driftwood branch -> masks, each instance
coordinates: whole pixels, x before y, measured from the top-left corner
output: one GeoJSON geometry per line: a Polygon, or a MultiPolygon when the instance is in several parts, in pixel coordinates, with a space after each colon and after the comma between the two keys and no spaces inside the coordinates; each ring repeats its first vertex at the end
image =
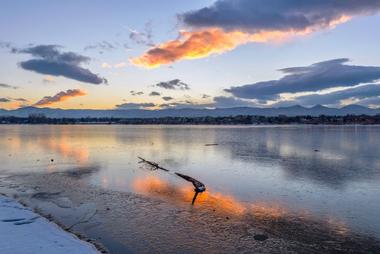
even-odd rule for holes
{"type": "Polygon", "coordinates": [[[157,164],[157,163],[146,160],[141,157],[137,157],[140,159],[140,163],[142,162],[147,164],[151,166],[156,169],[160,169],[165,171],[168,172],[169,172],[169,170],[162,167],[157,164]]]}
{"type": "Polygon", "coordinates": [[[204,192],[206,189],[205,185],[201,182],[189,176],[179,173],[176,172],[175,174],[180,177],[186,180],[187,181],[191,182],[195,188],[195,191],[198,192],[204,192]]]}
{"type": "MultiPolygon", "coordinates": [[[[206,189],[205,185],[201,182],[189,176],[176,172],[174,172],[174,174],[192,183],[195,188],[195,191],[196,193],[194,197],[193,202],[193,204],[195,200],[198,193],[200,192],[204,192],[206,189]]],[[[151,161],[145,160],[145,159],[141,157],[137,157],[140,159],[140,163],[145,163],[151,166],[155,169],[159,169],[169,172],[169,170],[160,166],[159,164],[151,161]]]]}

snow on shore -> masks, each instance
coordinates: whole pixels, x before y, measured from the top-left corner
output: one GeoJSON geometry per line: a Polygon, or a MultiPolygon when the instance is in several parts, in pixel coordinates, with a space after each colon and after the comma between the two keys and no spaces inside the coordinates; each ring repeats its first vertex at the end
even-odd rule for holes
{"type": "Polygon", "coordinates": [[[99,254],[95,247],[88,243],[79,239],[74,235],[67,232],[60,228],[55,224],[42,217],[15,201],[0,194],[0,254],[60,254],[74,253],[83,254],[99,254]]]}

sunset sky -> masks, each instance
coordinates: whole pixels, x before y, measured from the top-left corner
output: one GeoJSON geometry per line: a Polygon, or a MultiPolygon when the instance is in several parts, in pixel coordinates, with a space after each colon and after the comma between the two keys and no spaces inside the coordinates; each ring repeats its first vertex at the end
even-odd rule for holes
{"type": "Polygon", "coordinates": [[[134,1],[130,0],[91,1],[3,0],[0,5],[0,108],[11,109],[27,106],[65,108],[107,109],[205,107],[231,107],[242,106],[273,107],[297,105],[312,106],[319,104],[336,107],[353,104],[375,107],[380,107],[380,0],[326,0],[322,1],[282,0],[195,0],[191,1],[157,0],[134,1]]]}

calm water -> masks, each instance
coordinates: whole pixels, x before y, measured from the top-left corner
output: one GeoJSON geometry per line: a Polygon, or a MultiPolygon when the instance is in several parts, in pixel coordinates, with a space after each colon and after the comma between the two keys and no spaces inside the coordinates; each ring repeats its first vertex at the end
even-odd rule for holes
{"type": "Polygon", "coordinates": [[[200,196],[199,203],[206,202],[204,197],[211,195],[215,197],[223,197],[242,209],[252,204],[263,203],[273,207],[280,207],[289,211],[301,212],[343,223],[359,231],[380,236],[380,126],[292,126],[238,127],[190,126],[0,126],[0,174],[7,175],[22,173],[54,172],[75,169],[79,170],[89,168],[95,169],[84,177],[84,183],[118,191],[138,193],[156,199],[164,199],[174,202],[173,195],[153,190],[173,186],[191,191],[191,184],[169,173],[148,170],[139,163],[138,156],[154,161],[169,169],[189,175],[204,182],[208,191],[200,196]],[[205,144],[218,144],[209,147],[205,144]]]}

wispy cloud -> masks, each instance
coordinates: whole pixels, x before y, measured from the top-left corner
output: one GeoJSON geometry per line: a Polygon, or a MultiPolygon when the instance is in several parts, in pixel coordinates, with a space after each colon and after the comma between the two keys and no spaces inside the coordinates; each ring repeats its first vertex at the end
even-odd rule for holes
{"type": "Polygon", "coordinates": [[[13,89],[18,89],[18,87],[17,86],[7,85],[9,84],[0,83],[0,88],[13,89]]]}
{"type": "Polygon", "coordinates": [[[153,36],[152,29],[152,22],[147,22],[148,23],[145,23],[144,29],[143,31],[139,31],[129,28],[127,29],[130,31],[129,38],[134,42],[137,44],[145,45],[150,46],[154,46],[154,44],[152,40],[153,36]]]}
{"type": "Polygon", "coordinates": [[[55,82],[55,78],[53,76],[49,75],[48,75],[44,77],[43,80],[44,83],[54,83],[55,82]]]}
{"type": "Polygon", "coordinates": [[[23,98],[22,98],[4,97],[2,98],[0,98],[0,103],[2,103],[6,104],[8,108],[17,108],[25,106],[27,106],[29,101],[27,99],[23,98]]]}
{"type": "Polygon", "coordinates": [[[105,69],[110,69],[115,68],[117,69],[122,68],[128,65],[126,64],[128,63],[122,62],[121,62],[114,64],[110,64],[106,62],[103,62],[101,65],[102,68],[105,69]]]}
{"type": "Polygon", "coordinates": [[[115,105],[116,109],[124,110],[133,109],[146,109],[151,108],[156,106],[156,104],[152,103],[122,103],[124,104],[115,105]]]}
{"type": "Polygon", "coordinates": [[[336,106],[341,106],[344,101],[348,100],[359,103],[363,100],[367,101],[372,99],[374,97],[376,98],[380,96],[380,84],[367,84],[369,85],[364,85],[352,88],[321,94],[315,94],[305,95],[297,97],[293,100],[286,100],[279,102],[276,106],[289,105],[293,105],[297,104],[305,106],[313,106],[318,104],[336,106]]]}
{"type": "Polygon", "coordinates": [[[143,95],[145,93],[141,91],[137,91],[131,90],[130,93],[133,97],[134,96],[143,95]]]}
{"type": "Polygon", "coordinates": [[[105,40],[103,40],[103,41],[92,44],[85,47],[84,48],[85,51],[90,50],[99,50],[99,53],[103,53],[103,51],[108,51],[116,49],[117,46],[116,46],[112,43],[105,40]]]}
{"type": "Polygon", "coordinates": [[[0,48],[10,49],[14,47],[13,44],[13,43],[5,41],[0,41],[0,48]]]}
{"type": "Polygon", "coordinates": [[[78,89],[70,89],[66,91],[62,91],[53,96],[46,96],[36,103],[35,102],[34,106],[47,106],[60,102],[68,100],[68,99],[80,96],[83,96],[87,94],[85,91],[78,89]]]}
{"type": "Polygon", "coordinates": [[[123,68],[128,65],[127,64],[126,62],[125,62],[121,62],[114,64],[114,68],[123,68]]]}

